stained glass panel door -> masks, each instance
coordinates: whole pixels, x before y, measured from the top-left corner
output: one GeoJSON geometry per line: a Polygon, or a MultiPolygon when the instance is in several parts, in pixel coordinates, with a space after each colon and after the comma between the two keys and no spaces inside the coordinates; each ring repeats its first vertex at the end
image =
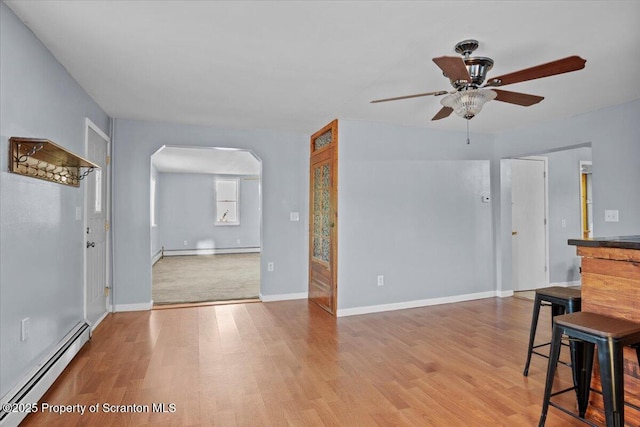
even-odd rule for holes
{"type": "Polygon", "coordinates": [[[336,250],[337,230],[337,121],[334,121],[316,133],[311,138],[310,203],[310,227],[309,240],[310,244],[309,259],[309,299],[331,313],[335,315],[337,304],[337,284],[336,275],[337,255],[336,250]]]}

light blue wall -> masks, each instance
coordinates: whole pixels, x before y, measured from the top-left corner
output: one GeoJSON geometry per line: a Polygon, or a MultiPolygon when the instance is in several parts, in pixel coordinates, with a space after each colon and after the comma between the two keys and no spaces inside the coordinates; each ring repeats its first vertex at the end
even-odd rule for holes
{"type": "Polygon", "coordinates": [[[167,250],[260,248],[260,183],[258,177],[187,173],[161,173],[161,184],[158,188],[158,225],[160,246],[167,250]],[[215,180],[217,178],[237,178],[239,185],[239,225],[224,226],[216,225],[215,180]],[[186,247],[183,241],[187,241],[186,247]]]}
{"type": "Polygon", "coordinates": [[[85,117],[89,118],[107,134],[109,130],[109,118],[75,81],[33,34],[4,3],[0,4],[0,228],[0,395],[4,395],[36,365],[83,317],[83,261],[84,247],[83,220],[76,220],[76,208],[84,209],[84,190],[8,173],[8,139],[12,136],[47,138],[79,155],[85,155],[85,117]],[[27,317],[31,318],[30,338],[22,343],[20,337],[20,321],[27,317]]]}
{"type": "MultiPolygon", "coordinates": [[[[502,133],[496,136],[496,159],[500,159],[545,153],[565,148],[580,146],[590,143],[592,148],[593,182],[594,236],[599,237],[640,234],[640,127],[637,122],[640,117],[640,100],[565,119],[502,133]],[[605,209],[619,209],[621,220],[617,223],[604,222],[605,209]]],[[[511,222],[510,199],[505,196],[510,193],[510,179],[507,167],[503,167],[503,177],[498,176],[494,183],[494,194],[501,194],[501,200],[494,199],[498,206],[496,246],[498,287],[506,290],[511,289],[511,222]]]]}
{"type": "Polygon", "coordinates": [[[250,149],[262,162],[262,253],[261,290],[264,295],[276,295],[306,292],[307,286],[308,169],[308,136],[281,132],[228,130],[195,126],[125,120],[116,119],[114,130],[114,193],[113,207],[114,223],[114,262],[115,300],[117,305],[148,304],[151,300],[149,174],[151,155],[164,145],[178,146],[223,147],[250,149]],[[300,212],[300,222],[291,222],[288,216],[291,211],[300,212]],[[275,268],[273,272],[266,272],[266,262],[274,262],[275,268]]]}
{"type": "Polygon", "coordinates": [[[343,120],[339,122],[338,227],[338,306],[340,310],[435,298],[495,291],[492,245],[492,230],[491,203],[482,203],[482,196],[490,193],[490,160],[493,155],[493,136],[472,133],[470,146],[466,144],[466,134],[462,132],[442,132],[425,129],[343,120]],[[384,275],[385,286],[377,286],[377,275],[384,275]]]}

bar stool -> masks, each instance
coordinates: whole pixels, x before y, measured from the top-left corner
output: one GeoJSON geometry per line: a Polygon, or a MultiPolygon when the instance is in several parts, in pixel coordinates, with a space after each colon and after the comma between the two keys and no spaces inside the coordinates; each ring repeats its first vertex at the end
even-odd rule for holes
{"type": "Polygon", "coordinates": [[[567,287],[553,286],[535,290],[535,297],[531,324],[530,329],[530,334],[527,357],[523,375],[527,377],[532,354],[534,354],[547,358],[549,357],[534,350],[538,348],[549,345],[551,342],[535,345],[534,344],[539,315],[541,306],[551,306],[552,316],[553,317],[567,313],[579,312],[581,309],[581,292],[580,287],[567,287]]]}
{"type": "Polygon", "coordinates": [[[553,406],[574,417],[588,424],[592,424],[584,419],[589,398],[591,377],[595,346],[597,346],[605,414],[606,426],[620,427],[624,425],[624,410],[623,373],[624,369],[623,346],[635,347],[639,365],[640,363],[640,323],[589,312],[578,312],[554,317],[552,338],[542,411],[538,427],[544,427],[549,406],[553,406]],[[577,339],[584,347],[584,356],[575,360],[574,371],[578,378],[578,382],[576,386],[551,394],[553,381],[561,346],[561,341],[563,334],[572,339],[577,339]],[[577,390],[579,416],[552,402],[551,397],[574,389],[577,390]]]}

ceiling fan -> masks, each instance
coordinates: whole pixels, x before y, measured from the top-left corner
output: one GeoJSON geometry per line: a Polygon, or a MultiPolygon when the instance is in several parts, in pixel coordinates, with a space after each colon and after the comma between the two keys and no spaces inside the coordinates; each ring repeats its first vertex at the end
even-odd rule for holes
{"type": "Polygon", "coordinates": [[[494,61],[487,57],[470,57],[479,45],[478,40],[468,39],[455,44],[455,51],[464,57],[445,56],[433,58],[434,63],[443,71],[444,76],[448,78],[455,91],[439,91],[374,100],[370,103],[376,103],[428,96],[435,96],[448,95],[441,100],[442,108],[431,120],[439,120],[447,117],[454,111],[461,117],[469,120],[479,113],[485,103],[491,100],[495,100],[523,106],[530,106],[542,101],[544,97],[494,88],[521,82],[579,70],[585,67],[586,60],[578,56],[572,56],[489,79],[483,86],[487,72],[493,67],[494,61]]]}

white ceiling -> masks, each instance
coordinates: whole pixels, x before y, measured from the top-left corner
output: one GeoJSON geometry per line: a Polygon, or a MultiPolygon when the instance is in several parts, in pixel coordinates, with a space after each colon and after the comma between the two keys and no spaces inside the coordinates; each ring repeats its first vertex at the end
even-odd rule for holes
{"type": "Polygon", "coordinates": [[[165,146],[151,156],[151,162],[160,172],[169,173],[192,173],[215,174],[248,175],[258,176],[261,172],[261,166],[259,160],[250,152],[246,150],[219,148],[177,147],[165,146]]]}
{"type": "Polygon", "coordinates": [[[640,54],[640,1],[212,1],[103,1],[5,0],[11,9],[27,24],[90,95],[111,117],[185,123],[229,128],[286,130],[310,134],[334,118],[385,122],[447,130],[466,130],[464,120],[454,115],[434,123],[429,119],[440,109],[439,98],[429,97],[372,105],[371,99],[450,89],[449,82],[430,59],[444,55],[455,56],[454,44],[472,37],[481,43],[476,55],[492,57],[495,62],[491,77],[577,54],[588,60],[585,70],[512,85],[504,88],[546,97],[540,104],[525,108],[492,100],[470,124],[473,132],[498,132],[640,99],[640,54]]]}

